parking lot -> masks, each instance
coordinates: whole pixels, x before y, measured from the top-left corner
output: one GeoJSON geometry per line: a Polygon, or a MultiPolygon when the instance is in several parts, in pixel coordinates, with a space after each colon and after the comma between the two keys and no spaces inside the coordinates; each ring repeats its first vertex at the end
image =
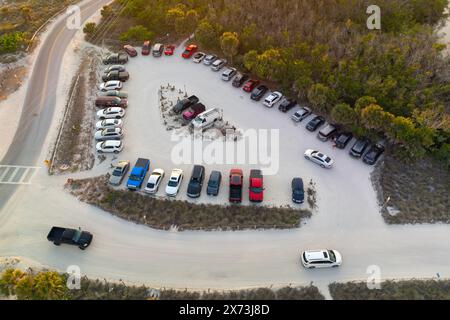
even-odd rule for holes
{"type": "Polygon", "coordinates": [[[294,176],[302,177],[306,186],[312,178],[320,199],[344,199],[350,195],[363,197],[374,197],[369,178],[371,167],[347,155],[352,142],[343,150],[333,148],[332,142],[322,142],[316,137],[317,132],[306,131],[305,126],[311,116],[299,123],[292,121],[290,117],[298,108],[293,108],[287,113],[280,112],[277,104],[272,108],[265,107],[261,101],[252,101],[249,94],[221,79],[221,71],[215,72],[209,67],[181,57],[183,47],[178,47],[173,56],[164,56],[157,58],[151,56],[142,56],[138,47],[139,56],[130,59],[125,66],[130,75],[130,80],[125,82],[123,90],[129,93],[127,113],[124,119],[124,150],[118,155],[108,155],[108,159],[123,160],[130,160],[132,166],[138,157],[148,158],[151,162],[150,169],[161,168],[165,170],[166,175],[157,195],[164,196],[164,189],[172,168],[184,169],[184,180],[177,199],[209,203],[228,203],[228,173],[231,168],[240,168],[244,170],[244,185],[243,204],[248,204],[248,174],[252,168],[264,168],[265,164],[204,164],[206,168],[205,186],[211,170],[220,170],[223,176],[221,190],[218,197],[207,196],[204,191],[199,199],[191,200],[186,195],[187,186],[193,165],[203,163],[173,163],[171,153],[177,143],[174,139],[174,131],[168,131],[161,116],[158,92],[161,86],[173,85],[178,90],[185,90],[188,95],[196,95],[207,108],[220,108],[223,112],[223,118],[241,130],[258,129],[279,130],[279,149],[269,145],[267,151],[274,158],[279,159],[278,168],[275,174],[265,176],[265,186],[264,205],[292,205],[291,196],[291,181],[294,176]],[[317,165],[304,159],[303,154],[308,149],[319,150],[334,159],[334,168],[324,169],[317,165]]]}

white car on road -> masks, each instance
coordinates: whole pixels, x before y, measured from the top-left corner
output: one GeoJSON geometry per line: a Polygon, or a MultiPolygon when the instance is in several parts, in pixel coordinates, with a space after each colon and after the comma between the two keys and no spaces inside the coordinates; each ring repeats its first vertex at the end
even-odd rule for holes
{"type": "Polygon", "coordinates": [[[340,253],[336,250],[311,250],[305,251],[301,254],[301,261],[304,267],[309,269],[318,268],[337,267],[342,264],[342,257],[340,253]]]}
{"type": "Polygon", "coordinates": [[[102,142],[98,142],[96,146],[96,149],[98,153],[116,153],[116,154],[122,151],[123,149],[123,144],[121,140],[107,140],[102,142]]]}
{"type": "Polygon", "coordinates": [[[95,140],[99,141],[112,140],[119,140],[123,138],[123,133],[122,128],[109,128],[105,129],[96,131],[94,136],[95,140]]]}
{"type": "Polygon", "coordinates": [[[206,54],[202,52],[197,52],[199,53],[194,54],[193,59],[192,57],[193,62],[197,63],[201,63],[206,56],[206,54]]]}
{"type": "Polygon", "coordinates": [[[266,107],[273,107],[276,103],[280,101],[283,96],[280,92],[276,91],[274,92],[273,92],[268,96],[265,99],[263,103],[266,107]]]}
{"type": "Polygon", "coordinates": [[[177,195],[182,182],[183,176],[183,171],[180,169],[173,169],[167,185],[165,191],[168,196],[173,196],[173,197],[177,195]]]}
{"type": "Polygon", "coordinates": [[[321,152],[310,149],[309,149],[305,151],[304,155],[305,159],[310,160],[315,163],[320,165],[321,167],[326,168],[331,168],[333,165],[333,160],[329,157],[321,152]]]}
{"type": "Polygon", "coordinates": [[[112,107],[104,109],[98,111],[97,113],[97,117],[101,120],[110,119],[120,119],[124,117],[125,115],[125,109],[118,107],[112,107]]]}
{"type": "Polygon", "coordinates": [[[111,128],[122,128],[123,124],[123,121],[120,119],[105,119],[107,120],[102,120],[97,122],[95,126],[96,131],[97,130],[101,130],[111,128]]]}
{"type": "Polygon", "coordinates": [[[111,90],[121,90],[123,86],[122,82],[117,80],[111,80],[113,81],[108,81],[101,84],[99,89],[104,92],[111,90]]]}
{"type": "Polygon", "coordinates": [[[164,177],[165,173],[163,169],[155,169],[151,174],[144,190],[146,193],[153,194],[157,193],[160,184],[164,177]]]}

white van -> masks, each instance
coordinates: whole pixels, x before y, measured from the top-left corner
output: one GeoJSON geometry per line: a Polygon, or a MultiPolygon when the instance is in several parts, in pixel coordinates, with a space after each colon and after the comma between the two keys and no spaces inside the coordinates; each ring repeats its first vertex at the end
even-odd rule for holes
{"type": "Polygon", "coordinates": [[[164,46],[162,44],[158,43],[154,45],[153,49],[152,54],[154,57],[158,57],[162,56],[164,50],[164,46]]]}
{"type": "Polygon", "coordinates": [[[206,111],[198,115],[191,123],[195,129],[205,129],[213,125],[214,125],[214,123],[222,118],[221,112],[216,108],[214,108],[206,111]]]}

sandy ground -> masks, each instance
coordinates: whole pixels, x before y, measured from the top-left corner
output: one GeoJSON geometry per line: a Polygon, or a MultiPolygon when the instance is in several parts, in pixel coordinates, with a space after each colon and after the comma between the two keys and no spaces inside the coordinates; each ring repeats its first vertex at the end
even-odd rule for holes
{"type": "MultiPolygon", "coordinates": [[[[299,125],[293,123],[286,114],[250,101],[247,94],[223,82],[218,74],[206,67],[181,59],[179,49],[174,57],[138,57],[126,65],[132,77],[125,87],[130,95],[130,106],[125,122],[125,149],[120,158],[135,160],[138,156],[149,157],[152,161],[152,168],[159,166],[169,171],[173,166],[182,167],[189,174],[191,165],[172,164],[169,160],[174,142],[170,142],[170,133],[166,131],[159,118],[157,91],[160,85],[167,82],[186,87],[188,91],[197,94],[206,105],[218,107],[241,128],[280,129],[280,169],[277,175],[266,177],[267,204],[289,204],[289,182],[293,175],[301,175],[306,181],[312,178],[317,183],[318,209],[311,220],[299,229],[280,231],[198,232],[167,232],[154,230],[118,219],[103,211],[82,203],[62,190],[66,177],[48,177],[44,170],[37,173],[31,186],[21,186],[2,211],[0,217],[0,257],[25,257],[30,260],[63,271],[70,265],[79,265],[84,274],[93,277],[177,288],[207,288],[230,289],[260,286],[315,283],[322,291],[332,281],[364,280],[368,277],[367,268],[372,265],[379,265],[382,279],[421,277],[450,277],[450,256],[444,253],[450,250],[450,225],[388,226],[382,220],[369,177],[370,169],[361,162],[351,159],[345,151],[333,150],[330,143],[322,143],[315,136],[304,129],[305,122],[299,125]],[[84,228],[94,233],[94,240],[90,248],[84,252],[72,247],[54,247],[44,238],[52,225],[84,228]],[[336,248],[344,255],[344,262],[341,268],[330,270],[305,270],[299,266],[299,254],[301,250],[313,248],[336,248]],[[336,168],[325,170],[303,159],[302,155],[305,148],[319,148],[336,160],[336,168]]],[[[56,135],[59,119],[56,115],[40,161],[44,161],[56,135]]],[[[110,161],[105,161],[90,172],[80,173],[72,177],[84,177],[103,173],[110,167],[110,161]]],[[[64,58],[68,61],[61,73],[70,73],[77,59],[71,53],[64,58]]],[[[57,105],[64,106],[64,87],[61,83],[57,105]]],[[[223,202],[227,192],[221,192],[221,196],[212,201],[223,202]]],[[[186,183],[179,197],[184,198],[186,183]]],[[[203,196],[197,201],[211,201],[203,196]]],[[[207,165],[208,172],[217,166],[207,165]]],[[[242,166],[248,172],[251,166],[242,166]]]]}

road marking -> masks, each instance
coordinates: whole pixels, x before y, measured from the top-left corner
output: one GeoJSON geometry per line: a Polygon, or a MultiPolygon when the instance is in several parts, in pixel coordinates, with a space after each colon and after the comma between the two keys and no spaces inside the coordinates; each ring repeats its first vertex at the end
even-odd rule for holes
{"type": "Polygon", "coordinates": [[[22,166],[18,166],[0,165],[0,184],[21,185],[31,185],[31,179],[39,168],[40,167],[22,166]]]}

